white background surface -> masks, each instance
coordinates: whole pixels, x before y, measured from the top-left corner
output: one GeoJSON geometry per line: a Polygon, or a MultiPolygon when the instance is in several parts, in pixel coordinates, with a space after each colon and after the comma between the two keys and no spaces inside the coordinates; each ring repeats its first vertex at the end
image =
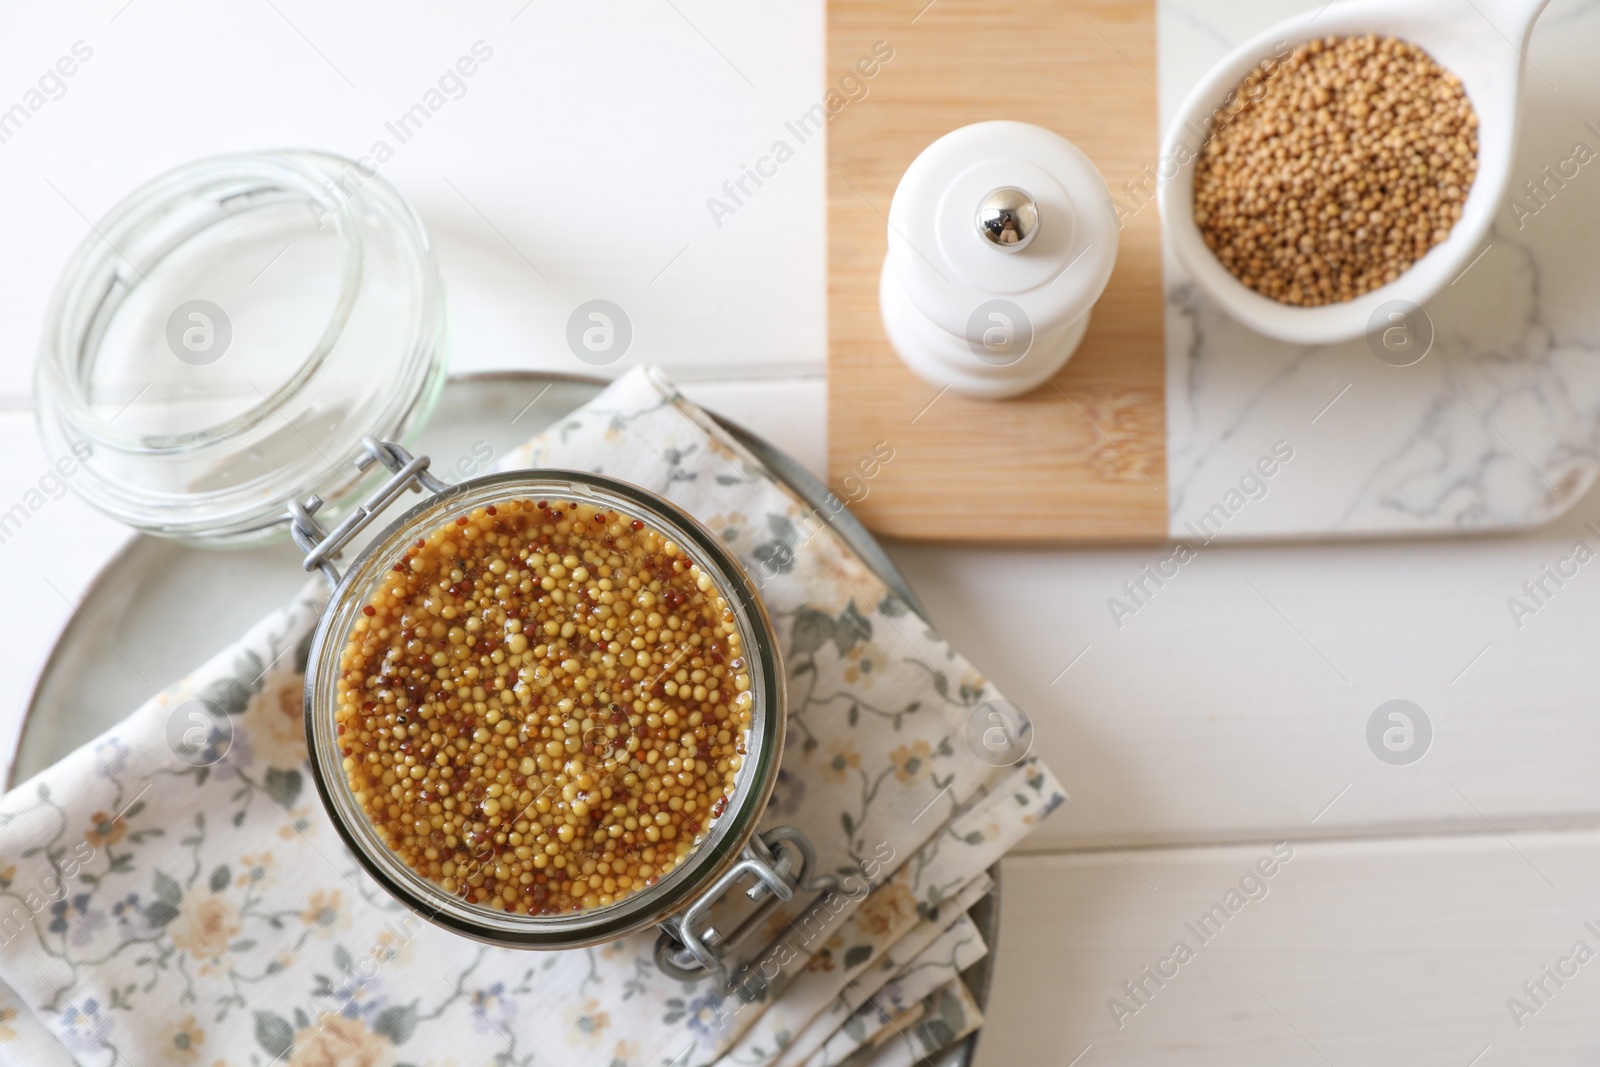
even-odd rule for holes
{"type": "MultiPolygon", "coordinates": [[[[1496,539],[1209,547],[1118,628],[1105,603],[1166,549],[988,550],[893,546],[939,626],[1037,720],[1040,747],[1073,797],[1007,866],[999,981],[981,1063],[1124,1064],[1591,1064],[1600,1021],[1600,962],[1589,965],[1519,1030],[1505,1006],[1522,985],[1600,922],[1600,715],[1600,561],[1586,566],[1518,629],[1506,601],[1581,538],[1599,550],[1600,497],[1591,495],[1553,529],[1496,539]],[[1105,1005],[1278,839],[1294,841],[1295,860],[1120,1031],[1105,1005]],[[1377,704],[1398,696],[1418,702],[1434,723],[1433,749],[1409,768],[1383,764],[1366,747],[1365,722],[1377,704]]],[[[0,9],[0,107],[80,38],[96,55],[0,152],[6,254],[0,262],[0,510],[13,504],[44,470],[28,405],[32,359],[49,284],[91,219],[139,181],[193,156],[294,143],[359,154],[476,39],[496,55],[382,171],[415,203],[436,241],[453,305],[457,368],[534,367],[584,371],[561,341],[570,308],[594,296],[618,301],[635,323],[635,347],[615,370],[653,359],[693,385],[691,392],[820,468],[823,455],[823,151],[803,151],[719,230],[703,201],[822,93],[821,3],[746,5],[688,0],[591,5],[321,6],[286,0],[217,4],[115,3],[0,9]]],[[[49,503],[0,549],[0,733],[9,736],[36,668],[81,591],[124,534],[70,497],[49,503]]],[[[1355,408],[1312,428],[1330,441],[1365,431],[1355,408]]]]}

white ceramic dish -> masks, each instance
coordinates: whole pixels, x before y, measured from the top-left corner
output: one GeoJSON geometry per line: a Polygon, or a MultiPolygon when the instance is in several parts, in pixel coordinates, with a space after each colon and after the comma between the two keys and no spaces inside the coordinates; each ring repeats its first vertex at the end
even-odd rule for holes
{"type": "Polygon", "coordinates": [[[1506,193],[1517,136],[1520,85],[1532,28],[1547,0],[1334,0],[1328,4],[1277,24],[1243,43],[1213,68],[1187,96],[1162,139],[1159,202],[1169,248],[1196,285],[1238,321],[1266,335],[1295,344],[1328,344],[1367,335],[1383,305],[1399,300],[1419,308],[1458,276],[1478,253],[1506,193]],[[1206,134],[1208,119],[1256,64],[1316,37],[1369,34],[1397,37],[1424,47],[1437,62],[1460,77],[1479,119],[1478,171],[1460,219],[1445,239],[1395,281],[1347,302],[1309,308],[1286,305],[1251,290],[1236,279],[1207,248],[1192,217],[1194,160],[1206,134]]]}

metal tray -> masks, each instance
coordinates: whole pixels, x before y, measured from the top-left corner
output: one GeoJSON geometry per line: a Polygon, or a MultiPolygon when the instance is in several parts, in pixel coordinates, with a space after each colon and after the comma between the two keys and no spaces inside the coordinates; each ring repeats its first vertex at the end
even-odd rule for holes
{"type": "MultiPolygon", "coordinates": [[[[308,580],[295,547],[286,540],[240,550],[211,550],[141,535],[133,538],[96,576],[52,647],[24,712],[4,786],[9,789],[98,736],[174,680],[193,670],[290,597],[308,580]]],[[[433,471],[449,482],[482,473],[518,445],[594,398],[608,384],[603,379],[529,372],[460,375],[449,379],[414,451],[431,457],[433,471]]],[[[921,612],[921,602],[880,545],[849,511],[827,507],[828,489],[796,460],[720,415],[716,420],[822,515],[899,597],[921,612]]],[[[979,1007],[986,1005],[992,981],[999,925],[999,865],[990,870],[997,888],[970,911],[991,951],[963,976],[979,1007]]],[[[940,1067],[971,1067],[979,1034],[929,1059],[940,1067]]]]}

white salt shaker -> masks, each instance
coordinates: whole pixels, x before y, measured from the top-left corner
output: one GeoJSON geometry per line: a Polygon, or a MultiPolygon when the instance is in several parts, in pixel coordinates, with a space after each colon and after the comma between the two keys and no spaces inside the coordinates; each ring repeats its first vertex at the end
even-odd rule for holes
{"type": "Polygon", "coordinates": [[[911,163],[895,192],[889,214],[888,250],[880,278],[880,309],[890,343],[909,368],[928,382],[973,397],[1000,398],[1023,394],[1050,379],[1075,351],[1085,333],[1091,310],[1108,282],[1118,249],[1118,226],[1107,184],[1090,159],[1072,143],[1047,129],[1017,121],[987,121],[959,128],[935,141],[911,163]]]}

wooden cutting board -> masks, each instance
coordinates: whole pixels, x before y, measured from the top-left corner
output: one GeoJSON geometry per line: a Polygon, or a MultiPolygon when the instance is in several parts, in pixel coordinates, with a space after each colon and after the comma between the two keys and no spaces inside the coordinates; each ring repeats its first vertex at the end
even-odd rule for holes
{"type": "Polygon", "coordinates": [[[1167,533],[1162,281],[1158,209],[1148,193],[1124,191],[1124,181],[1147,181],[1141,167],[1155,168],[1158,147],[1156,26],[1153,0],[1060,0],[1006,3],[981,0],[828,0],[827,86],[832,117],[828,124],[829,483],[869,527],[887,535],[928,540],[1125,542],[1162,540],[1167,533]],[[903,171],[927,145],[954,128],[987,119],[1015,119],[1049,128],[1073,141],[1093,159],[1125,210],[1117,265],[1080,348],[1055,380],[1020,398],[1002,401],[967,400],[924,383],[902,365],[883,335],[877,296],[890,201],[903,171]]]}

